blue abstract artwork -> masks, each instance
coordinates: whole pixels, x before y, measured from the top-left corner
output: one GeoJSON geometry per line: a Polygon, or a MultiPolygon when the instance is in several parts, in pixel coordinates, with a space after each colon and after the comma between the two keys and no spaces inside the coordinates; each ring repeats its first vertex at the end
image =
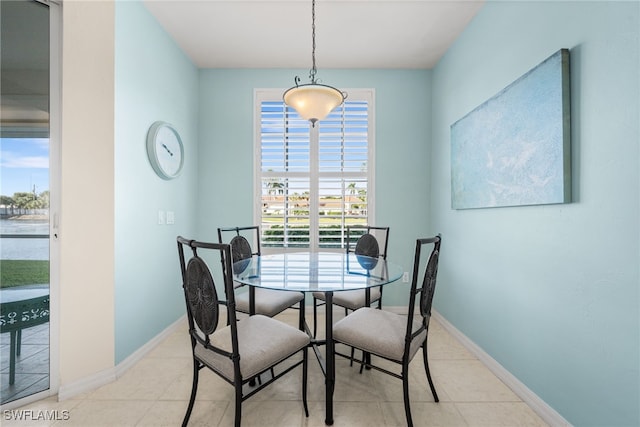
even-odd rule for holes
{"type": "Polygon", "coordinates": [[[451,125],[451,188],[453,209],[461,209],[567,203],[571,202],[569,53],[568,49],[561,49],[487,101],[451,125]]]}

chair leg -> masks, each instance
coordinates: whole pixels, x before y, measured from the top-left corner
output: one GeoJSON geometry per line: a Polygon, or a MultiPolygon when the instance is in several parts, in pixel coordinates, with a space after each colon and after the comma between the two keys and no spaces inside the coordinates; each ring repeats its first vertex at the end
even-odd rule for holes
{"type": "Polygon", "coordinates": [[[236,381],[235,386],[235,418],[234,427],[241,427],[241,418],[242,412],[241,408],[242,404],[242,381],[236,381]]]}
{"type": "MultiPolygon", "coordinates": [[[[353,365],[354,355],[355,355],[354,351],[355,351],[354,347],[351,347],[350,360],[350,367],[354,366],[353,365]]],[[[345,318],[348,314],[348,310],[345,306],[345,318]]],[[[360,374],[362,371],[361,369],[360,374]]]]}
{"type": "Polygon", "coordinates": [[[403,366],[402,378],[403,386],[403,395],[405,412],[407,424],[408,427],[413,427],[411,412],[410,406],[409,391],[409,380],[408,363],[404,363],[403,366]]]}
{"type": "Polygon", "coordinates": [[[16,352],[16,356],[20,356],[21,352],[21,339],[22,331],[21,329],[17,331],[17,339],[16,352]]]}
{"type": "Polygon", "coordinates": [[[313,301],[313,314],[314,324],[313,337],[315,338],[317,334],[317,300],[314,296],[313,301]]]}
{"type": "Polygon", "coordinates": [[[431,376],[428,361],[427,346],[427,342],[426,338],[422,348],[423,352],[423,360],[426,373],[427,377],[433,397],[435,402],[439,402],[439,399],[431,376]]]}
{"type": "Polygon", "coordinates": [[[186,427],[190,418],[195,401],[196,394],[198,385],[199,367],[199,362],[194,359],[193,361],[194,365],[193,374],[192,390],[187,410],[184,418],[182,423],[182,427],[186,427]]]}
{"type": "Polygon", "coordinates": [[[9,385],[13,385],[15,382],[15,375],[16,353],[16,348],[17,332],[13,330],[10,334],[10,358],[9,381],[9,385]]]}
{"type": "Polygon", "coordinates": [[[254,387],[257,385],[262,385],[261,377],[258,375],[250,379],[249,383],[248,383],[250,387],[254,387]]]}
{"type": "Polygon", "coordinates": [[[362,374],[364,368],[365,368],[369,354],[367,353],[363,350],[362,353],[362,361],[360,365],[360,368],[359,373],[362,374]]]}
{"type": "Polygon", "coordinates": [[[303,404],[305,412],[306,417],[309,418],[309,413],[307,401],[307,389],[308,355],[308,349],[306,346],[303,350],[303,375],[302,392],[303,404]]]}
{"type": "Polygon", "coordinates": [[[305,326],[305,302],[304,298],[300,301],[299,306],[299,330],[303,331],[304,332],[306,331],[305,326]]]}
{"type": "MultiPolygon", "coordinates": [[[[351,347],[350,362],[350,366],[353,366],[353,363],[355,359],[355,348],[353,347],[351,347]]],[[[361,374],[363,370],[364,366],[364,361],[365,353],[366,352],[362,351],[362,360],[360,369],[359,373],[361,374]]]]}

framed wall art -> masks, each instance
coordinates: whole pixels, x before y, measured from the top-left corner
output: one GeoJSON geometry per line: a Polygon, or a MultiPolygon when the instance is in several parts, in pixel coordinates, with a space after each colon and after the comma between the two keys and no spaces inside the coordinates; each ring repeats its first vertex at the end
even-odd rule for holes
{"type": "Polygon", "coordinates": [[[569,50],[561,49],[481,105],[451,125],[451,196],[453,209],[462,209],[565,203],[571,202],[570,122],[570,91],[569,50]]]}

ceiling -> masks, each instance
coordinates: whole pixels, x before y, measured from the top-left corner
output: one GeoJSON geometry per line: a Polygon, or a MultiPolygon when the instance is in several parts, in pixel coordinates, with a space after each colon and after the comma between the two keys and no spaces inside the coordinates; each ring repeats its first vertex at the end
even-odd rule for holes
{"type": "MultiPolygon", "coordinates": [[[[485,0],[468,1],[454,0],[316,0],[316,60],[318,68],[375,69],[428,69],[434,66],[483,5],[485,0]]],[[[311,68],[311,0],[143,0],[144,5],[199,68],[311,68]]],[[[33,1],[1,2],[1,86],[0,124],[4,135],[23,136],[40,128],[47,129],[49,72],[48,67],[48,18],[46,6],[33,1]]]]}
{"type": "MultiPolygon", "coordinates": [[[[483,5],[485,1],[440,0],[316,0],[316,68],[430,69],[435,65],[483,5]]],[[[311,0],[144,0],[144,5],[183,50],[199,68],[311,68],[311,0]]]]}
{"type": "Polygon", "coordinates": [[[48,7],[40,3],[32,1],[0,1],[0,129],[3,137],[36,136],[46,135],[48,131],[49,109],[49,20],[48,7]]]}

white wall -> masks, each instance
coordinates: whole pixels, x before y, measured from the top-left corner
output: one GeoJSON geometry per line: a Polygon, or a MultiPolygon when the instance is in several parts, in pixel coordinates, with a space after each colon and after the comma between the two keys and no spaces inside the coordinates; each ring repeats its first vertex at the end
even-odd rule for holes
{"type": "Polygon", "coordinates": [[[60,254],[60,387],[65,386],[112,367],[114,362],[114,125],[114,3],[110,1],[94,2],[65,2],[63,7],[62,60],[62,108],[60,254]]]}
{"type": "Polygon", "coordinates": [[[175,241],[176,234],[194,235],[197,159],[197,70],[140,3],[104,1],[82,2],[71,1],[63,4],[62,154],[60,248],[60,395],[64,398],[114,379],[116,374],[114,367],[143,346],[185,313],[175,241]],[[178,129],[185,145],[185,165],[183,174],[175,180],[165,182],[154,174],[146,154],[146,132],[155,120],[169,121],[178,129]],[[160,226],[157,221],[159,210],[175,212],[175,224],[160,226]]]}

